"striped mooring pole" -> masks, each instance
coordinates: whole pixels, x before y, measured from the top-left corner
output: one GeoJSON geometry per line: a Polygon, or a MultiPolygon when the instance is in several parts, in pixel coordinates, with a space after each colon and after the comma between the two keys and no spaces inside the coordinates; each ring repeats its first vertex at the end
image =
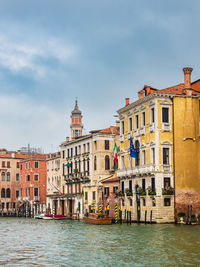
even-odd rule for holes
{"type": "Polygon", "coordinates": [[[115,224],[117,224],[118,220],[118,207],[116,202],[115,204],[115,224]]]}
{"type": "Polygon", "coordinates": [[[26,205],[26,217],[28,217],[28,207],[26,205]]]}
{"type": "Polygon", "coordinates": [[[152,206],[151,206],[150,219],[150,223],[152,223],[152,206]]]}
{"type": "Polygon", "coordinates": [[[99,213],[102,213],[102,205],[100,201],[99,206],[99,213]]]}
{"type": "Polygon", "coordinates": [[[147,213],[147,207],[145,205],[145,223],[146,225],[147,213]]]}

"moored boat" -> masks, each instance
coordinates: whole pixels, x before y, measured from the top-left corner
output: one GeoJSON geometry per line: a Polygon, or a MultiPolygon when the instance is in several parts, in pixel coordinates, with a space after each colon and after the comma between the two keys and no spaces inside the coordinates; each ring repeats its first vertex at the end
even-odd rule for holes
{"type": "Polygon", "coordinates": [[[113,221],[113,219],[108,217],[107,215],[104,215],[100,213],[89,213],[88,215],[83,217],[83,219],[86,223],[100,225],[111,225],[113,221]]]}
{"type": "Polygon", "coordinates": [[[63,215],[59,215],[45,214],[39,214],[41,215],[37,215],[33,218],[37,219],[52,220],[58,220],[67,219],[67,217],[63,215]]]}

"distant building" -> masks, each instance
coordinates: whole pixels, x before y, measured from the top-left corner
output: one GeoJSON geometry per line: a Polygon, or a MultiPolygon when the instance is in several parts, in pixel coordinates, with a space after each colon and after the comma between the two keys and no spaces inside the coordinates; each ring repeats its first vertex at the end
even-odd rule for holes
{"type": "Polygon", "coordinates": [[[21,153],[19,152],[14,152],[10,153],[5,149],[0,149],[0,214],[3,215],[13,215],[17,213],[19,196],[20,196],[21,183],[20,178],[20,161],[26,157],[26,155],[19,154],[21,153]]]}
{"type": "Polygon", "coordinates": [[[28,210],[29,215],[32,214],[32,215],[39,212],[46,212],[46,182],[47,178],[46,173],[46,161],[47,155],[43,154],[35,154],[33,155],[29,155],[21,161],[20,167],[21,189],[19,197],[20,201],[19,205],[20,207],[20,211],[22,215],[28,210]]]}
{"type": "Polygon", "coordinates": [[[65,181],[63,175],[62,177],[61,158],[60,152],[56,152],[58,153],[50,153],[47,159],[47,211],[48,213],[57,215],[58,214],[66,215],[66,205],[64,205],[66,189],[65,181]]]}
{"type": "Polygon", "coordinates": [[[195,81],[191,84],[191,68],[184,68],[184,83],[160,90],[147,86],[138,92],[139,99],[133,103],[129,103],[129,99],[126,99],[126,105],[118,110],[120,121],[120,168],[116,174],[120,179],[120,192],[121,204],[124,212],[126,206],[131,208],[132,212],[132,220],[139,220],[144,221],[145,215],[145,209],[147,209],[147,220],[150,220],[150,212],[152,208],[153,221],[160,223],[170,222],[174,222],[177,218],[179,212],[183,212],[188,213],[188,205],[190,215],[193,214],[197,216],[200,212],[200,176],[199,167],[200,162],[199,158],[200,144],[200,80],[195,81]],[[130,137],[132,137],[137,158],[130,157],[130,137]]]}

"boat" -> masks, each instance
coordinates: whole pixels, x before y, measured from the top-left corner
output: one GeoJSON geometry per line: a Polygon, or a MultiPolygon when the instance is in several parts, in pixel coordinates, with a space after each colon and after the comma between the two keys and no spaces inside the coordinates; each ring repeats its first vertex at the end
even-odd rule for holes
{"type": "Polygon", "coordinates": [[[37,219],[52,220],[60,220],[67,219],[67,217],[63,215],[59,215],[45,214],[38,214],[40,215],[35,215],[34,218],[37,219]]]}
{"type": "Polygon", "coordinates": [[[90,213],[88,214],[86,215],[88,216],[84,216],[83,219],[86,223],[90,224],[101,225],[111,225],[113,223],[113,219],[111,218],[107,215],[106,215],[99,213],[90,213]]]}

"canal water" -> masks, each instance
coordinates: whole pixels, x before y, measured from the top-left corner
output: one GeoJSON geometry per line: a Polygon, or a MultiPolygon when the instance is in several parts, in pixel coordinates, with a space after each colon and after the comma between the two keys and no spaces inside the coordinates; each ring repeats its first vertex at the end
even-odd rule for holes
{"type": "Polygon", "coordinates": [[[62,221],[50,221],[19,218],[0,218],[0,266],[81,266],[85,267],[96,266],[100,267],[107,266],[196,266],[200,266],[200,226],[172,225],[145,225],[141,224],[100,226],[88,225],[83,222],[66,220],[62,221]]]}

